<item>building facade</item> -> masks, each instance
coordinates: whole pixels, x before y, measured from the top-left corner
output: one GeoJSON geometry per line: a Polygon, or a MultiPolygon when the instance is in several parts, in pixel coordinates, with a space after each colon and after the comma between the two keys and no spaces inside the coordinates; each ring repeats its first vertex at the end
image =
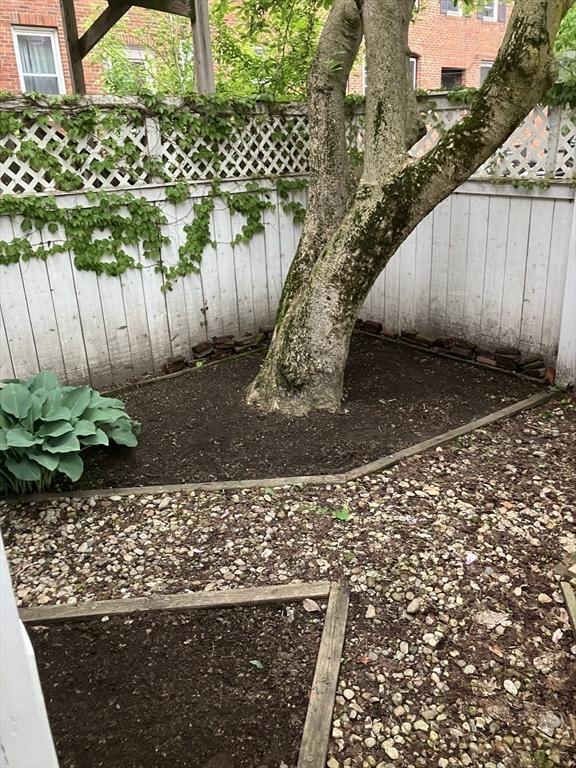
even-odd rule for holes
{"type": "MultiPolygon", "coordinates": [[[[475,87],[481,84],[495,59],[503,38],[509,13],[509,5],[503,0],[486,1],[480,10],[466,14],[455,0],[420,0],[409,34],[410,57],[408,63],[415,87],[427,90],[449,89],[460,86],[475,87]]],[[[38,91],[56,94],[71,92],[70,70],[64,36],[59,0],[0,0],[0,90],[15,91],[38,91]]],[[[100,6],[107,7],[103,0],[74,0],[80,32],[84,31],[100,6]]],[[[83,62],[88,93],[100,93],[101,67],[88,59],[83,62]]],[[[365,89],[364,68],[361,60],[350,77],[349,90],[361,94],[365,89]]],[[[136,39],[126,39],[127,54],[137,67],[142,60],[143,52],[136,39]]],[[[141,22],[149,12],[132,8],[126,18],[141,22]]]]}

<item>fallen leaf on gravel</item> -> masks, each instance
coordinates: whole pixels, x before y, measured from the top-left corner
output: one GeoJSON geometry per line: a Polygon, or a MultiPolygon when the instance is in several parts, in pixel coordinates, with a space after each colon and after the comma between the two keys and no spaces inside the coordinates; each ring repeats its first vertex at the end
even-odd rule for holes
{"type": "Polygon", "coordinates": [[[264,665],[261,661],[257,659],[254,659],[249,661],[250,664],[259,670],[263,670],[264,669],[264,665]]]}
{"type": "Polygon", "coordinates": [[[501,658],[505,655],[504,654],[502,650],[499,646],[495,645],[489,645],[489,650],[500,658],[501,658]]]}
{"type": "Polygon", "coordinates": [[[498,612],[487,609],[479,612],[474,616],[474,620],[478,623],[486,627],[490,630],[501,624],[509,618],[509,614],[502,612],[498,612]]]}
{"type": "Polygon", "coordinates": [[[321,611],[321,609],[317,602],[311,599],[307,598],[303,600],[303,607],[305,611],[310,612],[317,612],[321,611]]]}
{"type": "Polygon", "coordinates": [[[371,658],[367,655],[361,655],[356,658],[356,662],[364,665],[369,663],[371,658]]]}

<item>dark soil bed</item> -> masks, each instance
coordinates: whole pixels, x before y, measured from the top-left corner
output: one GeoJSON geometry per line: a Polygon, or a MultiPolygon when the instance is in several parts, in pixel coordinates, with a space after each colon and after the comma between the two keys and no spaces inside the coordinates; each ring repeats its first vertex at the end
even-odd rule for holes
{"type": "Polygon", "coordinates": [[[61,768],[278,768],[283,763],[291,768],[296,765],[322,626],[322,614],[308,614],[299,604],[287,609],[275,606],[196,610],[185,613],[162,613],[111,617],[109,621],[94,620],[29,627],[61,768]]]}
{"type": "Polygon", "coordinates": [[[81,481],[83,488],[114,487],[332,473],[344,471],[436,435],[529,396],[541,386],[497,372],[486,370],[378,339],[358,336],[353,338],[345,382],[345,399],[341,414],[315,413],[305,419],[266,415],[244,405],[244,391],[257,372],[263,358],[258,354],[233,360],[191,374],[145,386],[122,395],[130,415],[142,422],[142,435],[138,448],[95,449],[86,459],[87,469],[81,481]]]}

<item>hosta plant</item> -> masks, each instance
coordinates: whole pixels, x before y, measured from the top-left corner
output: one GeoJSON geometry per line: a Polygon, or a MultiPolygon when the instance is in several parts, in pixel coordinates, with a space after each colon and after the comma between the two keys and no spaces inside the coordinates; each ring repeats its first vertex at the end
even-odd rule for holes
{"type": "Polygon", "coordinates": [[[5,380],[0,383],[0,494],[21,493],[48,489],[58,475],[64,475],[72,481],[77,481],[85,468],[80,453],[90,446],[107,446],[111,442],[130,447],[136,446],[140,425],[128,416],[121,400],[103,396],[97,391],[87,386],[74,387],[62,385],[52,372],[42,372],[25,381],[5,380]]]}

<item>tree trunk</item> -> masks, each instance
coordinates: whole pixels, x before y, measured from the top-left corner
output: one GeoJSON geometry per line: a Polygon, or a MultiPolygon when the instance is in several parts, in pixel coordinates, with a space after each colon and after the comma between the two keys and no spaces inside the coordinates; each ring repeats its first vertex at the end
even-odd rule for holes
{"type": "MultiPolygon", "coordinates": [[[[575,0],[516,0],[504,43],[490,74],[463,120],[447,132],[434,148],[416,162],[407,155],[407,149],[418,134],[406,63],[407,29],[414,0],[357,0],[362,16],[367,51],[368,87],[366,101],[365,170],[339,226],[330,208],[330,199],[316,186],[317,194],[311,201],[304,232],[314,232],[319,221],[332,223],[303,258],[301,247],[289,274],[269,352],[262,368],[247,393],[247,402],[267,411],[276,410],[300,417],[316,409],[338,411],[342,396],[344,371],[354,322],[371,286],[396,250],[421,220],[475,171],[502,144],[553,83],[555,72],[553,44],[560,22],[575,0]]],[[[339,100],[335,98],[321,99],[315,91],[310,93],[318,125],[326,125],[326,108],[339,100]]],[[[333,158],[322,166],[327,179],[333,171],[333,158]]],[[[337,0],[333,10],[348,2],[337,0]]],[[[333,18],[336,27],[343,21],[333,18]]]]}

